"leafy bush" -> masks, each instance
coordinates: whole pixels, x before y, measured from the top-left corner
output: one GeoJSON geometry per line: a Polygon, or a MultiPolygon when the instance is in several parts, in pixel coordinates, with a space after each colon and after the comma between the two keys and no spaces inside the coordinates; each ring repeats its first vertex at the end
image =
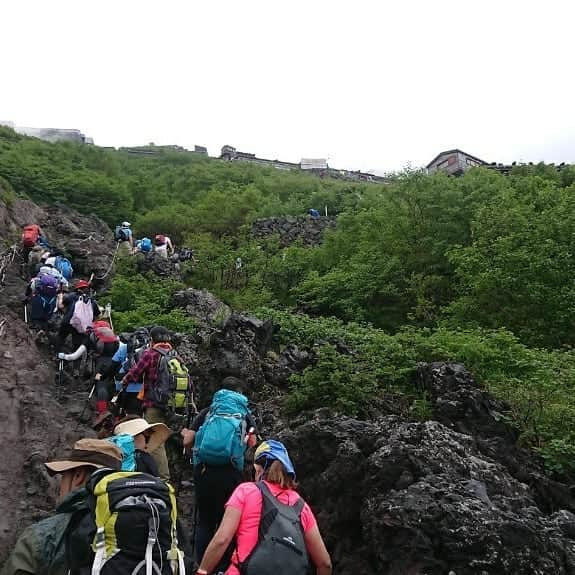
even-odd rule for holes
{"type": "Polygon", "coordinates": [[[328,406],[339,412],[351,415],[364,415],[373,395],[377,393],[378,385],[375,375],[368,365],[362,364],[345,355],[338,353],[335,347],[329,344],[321,347],[318,351],[318,360],[315,366],[306,368],[301,375],[292,375],[290,379],[291,391],[288,400],[288,407],[294,411],[302,409],[328,406]]]}
{"type": "Polygon", "coordinates": [[[170,309],[170,300],[174,292],[185,286],[173,280],[163,280],[153,275],[145,276],[134,273],[132,262],[123,261],[125,267],[118,272],[111,288],[103,299],[103,303],[110,302],[114,313],[114,322],[117,332],[129,331],[141,326],[162,325],[172,330],[182,332],[189,332],[193,330],[195,325],[192,319],[186,316],[185,312],[180,309],[170,309]]]}

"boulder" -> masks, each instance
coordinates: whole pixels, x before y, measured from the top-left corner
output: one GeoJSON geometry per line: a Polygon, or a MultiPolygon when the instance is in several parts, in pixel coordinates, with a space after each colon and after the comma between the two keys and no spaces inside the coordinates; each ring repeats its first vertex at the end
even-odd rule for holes
{"type": "Polygon", "coordinates": [[[214,327],[223,324],[230,316],[232,312],[231,308],[205,289],[201,290],[190,288],[175,293],[172,300],[172,305],[184,309],[187,314],[195,320],[199,326],[206,327],[214,327]]]}

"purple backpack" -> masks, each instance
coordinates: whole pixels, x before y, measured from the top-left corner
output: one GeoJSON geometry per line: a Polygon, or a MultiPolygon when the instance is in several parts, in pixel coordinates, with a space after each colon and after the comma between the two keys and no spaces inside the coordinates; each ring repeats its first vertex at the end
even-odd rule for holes
{"type": "Polygon", "coordinates": [[[59,283],[57,278],[51,275],[44,274],[37,279],[35,287],[35,291],[40,294],[47,298],[51,298],[56,296],[58,292],[59,288],[59,283]]]}

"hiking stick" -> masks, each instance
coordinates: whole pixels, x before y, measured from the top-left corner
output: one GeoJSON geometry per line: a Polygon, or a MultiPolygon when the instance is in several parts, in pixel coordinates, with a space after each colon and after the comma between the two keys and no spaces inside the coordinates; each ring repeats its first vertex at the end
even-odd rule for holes
{"type": "Polygon", "coordinates": [[[93,396],[95,389],[96,383],[94,382],[86,402],[82,411],[80,415],[75,429],[76,432],[81,422],[85,412],[89,405],[90,401],[93,396]]]}
{"type": "Polygon", "coordinates": [[[26,324],[28,324],[28,315],[27,302],[24,302],[24,319],[26,324]]]}

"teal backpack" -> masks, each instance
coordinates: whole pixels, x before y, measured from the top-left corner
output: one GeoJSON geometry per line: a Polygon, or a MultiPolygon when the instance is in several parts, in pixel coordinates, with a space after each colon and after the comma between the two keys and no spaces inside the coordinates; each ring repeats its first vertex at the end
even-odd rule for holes
{"type": "Polygon", "coordinates": [[[220,466],[231,464],[239,471],[243,471],[245,451],[246,447],[244,440],[247,430],[247,417],[250,412],[248,406],[248,399],[240,393],[224,389],[215,393],[205,421],[198,431],[194,442],[193,459],[194,465],[202,464],[220,466]]]}

